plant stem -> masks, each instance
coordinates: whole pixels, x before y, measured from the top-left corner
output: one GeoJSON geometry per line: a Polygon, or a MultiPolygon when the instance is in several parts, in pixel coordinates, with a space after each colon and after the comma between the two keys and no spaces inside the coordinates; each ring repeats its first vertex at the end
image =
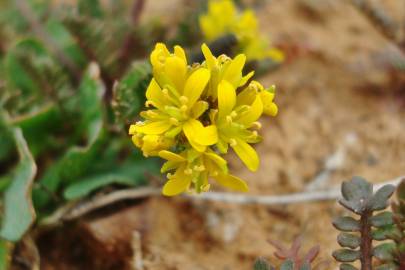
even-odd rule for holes
{"type": "Polygon", "coordinates": [[[370,211],[366,211],[361,215],[360,224],[361,242],[360,247],[361,255],[360,259],[361,263],[361,270],[372,270],[372,241],[371,230],[370,217],[372,216],[372,212],[370,211]]]}

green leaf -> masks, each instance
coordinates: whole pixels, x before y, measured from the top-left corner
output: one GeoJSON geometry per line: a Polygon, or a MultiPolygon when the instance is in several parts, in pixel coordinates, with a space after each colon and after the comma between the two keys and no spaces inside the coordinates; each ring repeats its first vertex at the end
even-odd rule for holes
{"type": "Polygon", "coordinates": [[[384,243],[377,246],[373,249],[373,255],[379,259],[384,261],[388,261],[393,259],[393,255],[392,253],[395,249],[395,244],[393,243],[384,243]]]}
{"type": "Polygon", "coordinates": [[[145,61],[140,62],[134,62],[129,72],[118,83],[114,85],[113,94],[113,100],[112,105],[117,123],[128,123],[132,122],[137,118],[145,100],[145,93],[151,78],[151,67],[149,63],[145,61]]]}
{"type": "Polygon", "coordinates": [[[253,269],[256,270],[275,270],[275,268],[268,263],[264,258],[259,258],[255,261],[253,269]]]}
{"type": "Polygon", "coordinates": [[[76,43],[74,38],[71,34],[62,23],[52,18],[47,21],[45,26],[47,31],[54,41],[70,60],[71,60],[78,66],[85,66],[87,61],[86,57],[80,47],[76,43]]]}
{"type": "Polygon", "coordinates": [[[340,233],[338,236],[337,240],[340,246],[349,248],[354,249],[358,247],[359,247],[361,240],[359,237],[353,234],[345,233],[340,233]]]}
{"type": "Polygon", "coordinates": [[[334,220],[332,224],[333,224],[334,227],[341,231],[350,232],[355,232],[360,230],[360,222],[355,219],[349,216],[345,216],[343,217],[339,217],[334,220]]]}
{"type": "Polygon", "coordinates": [[[345,264],[341,264],[339,269],[342,270],[358,270],[358,269],[350,264],[344,263],[345,264]]]}
{"type": "Polygon", "coordinates": [[[283,262],[281,266],[280,265],[280,270],[294,270],[294,262],[291,260],[285,260],[287,261],[283,262]]]}
{"type": "Polygon", "coordinates": [[[88,16],[90,17],[101,18],[103,17],[103,13],[99,0],[79,0],[78,7],[80,15],[88,16]]]}
{"type": "Polygon", "coordinates": [[[37,156],[45,150],[49,151],[49,148],[57,145],[52,135],[52,131],[56,131],[60,130],[63,123],[61,113],[58,107],[53,104],[48,104],[36,110],[18,117],[11,119],[10,123],[15,126],[19,126],[22,130],[25,136],[27,142],[29,146],[30,150],[34,157],[37,156]]]}
{"type": "Polygon", "coordinates": [[[354,250],[344,249],[341,249],[334,251],[332,255],[337,261],[342,262],[354,262],[354,261],[359,259],[360,257],[360,251],[354,250]]]}
{"type": "Polygon", "coordinates": [[[360,177],[356,176],[349,181],[345,182],[343,182],[342,187],[342,194],[345,199],[351,201],[358,201],[362,199],[366,199],[372,196],[373,188],[372,184],[369,183],[364,179],[360,177]]]}
{"type": "Polygon", "coordinates": [[[81,178],[78,182],[71,185],[64,191],[64,195],[65,199],[70,200],[77,199],[85,196],[89,194],[93,191],[101,187],[112,184],[119,184],[131,186],[134,186],[141,183],[142,178],[142,174],[139,175],[137,179],[124,174],[114,173],[110,174],[103,174],[87,178],[81,178]]]}
{"type": "Polygon", "coordinates": [[[98,152],[104,140],[103,136],[104,132],[103,125],[103,111],[104,107],[102,100],[104,88],[98,76],[98,67],[94,64],[92,64],[83,79],[77,97],[77,105],[80,111],[76,125],[76,130],[78,134],[86,138],[86,145],[77,145],[70,147],[64,155],[44,173],[44,176],[39,181],[38,187],[34,189],[34,203],[37,208],[43,207],[50,201],[51,197],[50,193],[55,192],[59,189],[62,183],[71,183],[76,181],[85,173],[88,168],[97,158],[98,152]]]}
{"type": "Polygon", "coordinates": [[[19,163],[14,172],[13,179],[4,194],[4,214],[0,231],[0,236],[10,241],[18,241],[32,224],[35,218],[35,212],[32,205],[31,196],[31,191],[32,185],[37,169],[36,165],[30,152],[27,144],[20,129],[16,128],[13,131],[14,140],[17,147],[20,159],[19,163]]]}
{"type": "Polygon", "coordinates": [[[395,190],[395,186],[391,185],[385,185],[377,191],[371,199],[369,203],[371,209],[375,211],[381,210],[385,209],[388,205],[388,200],[394,192],[395,190]]]}
{"type": "Polygon", "coordinates": [[[374,240],[383,241],[381,240],[391,239],[399,234],[399,231],[394,224],[393,225],[389,225],[382,227],[380,227],[372,231],[372,237],[374,240]]]}
{"type": "Polygon", "coordinates": [[[385,264],[383,265],[378,266],[374,269],[379,270],[401,270],[397,265],[393,264],[385,264]]]}
{"type": "Polygon", "coordinates": [[[377,227],[382,227],[390,225],[394,224],[393,223],[393,214],[390,212],[382,212],[370,218],[370,223],[371,221],[372,226],[377,227]]]}

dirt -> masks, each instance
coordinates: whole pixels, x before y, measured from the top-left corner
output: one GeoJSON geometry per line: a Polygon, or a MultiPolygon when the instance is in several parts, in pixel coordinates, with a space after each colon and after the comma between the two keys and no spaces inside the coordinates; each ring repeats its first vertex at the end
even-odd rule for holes
{"type": "MultiPolygon", "coordinates": [[[[277,117],[262,119],[263,142],[256,147],[261,159],[261,166],[257,173],[251,173],[235,158],[231,156],[231,170],[249,183],[250,194],[284,194],[301,191],[324,169],[326,159],[344,146],[343,162],[330,176],[324,187],[335,186],[357,174],[373,182],[389,180],[405,174],[405,120],[405,76],[390,68],[390,55],[398,53],[392,43],[383,36],[367,18],[346,1],[285,0],[280,1],[267,1],[257,10],[262,31],[269,34],[273,42],[286,49],[288,58],[285,64],[260,78],[264,85],[276,84],[277,88],[276,100],[280,109],[277,117]]],[[[331,225],[332,219],[345,212],[335,201],[299,204],[275,207],[253,206],[241,206],[223,203],[192,202],[183,198],[152,198],[146,202],[149,227],[143,238],[143,259],[146,269],[210,270],[251,269],[255,258],[262,256],[274,261],[272,248],[266,240],[270,238],[288,244],[298,235],[302,236],[305,250],[318,243],[322,248],[318,259],[332,262],[328,269],[336,269],[331,257],[332,251],[337,248],[336,237],[338,233],[331,225]]],[[[384,7],[392,17],[404,21],[405,3],[401,0],[384,1],[384,7]]]]}

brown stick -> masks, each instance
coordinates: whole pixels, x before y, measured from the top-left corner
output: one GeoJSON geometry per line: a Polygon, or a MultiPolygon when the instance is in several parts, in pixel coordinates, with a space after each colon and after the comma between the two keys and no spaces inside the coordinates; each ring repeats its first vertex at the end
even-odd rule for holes
{"type": "Polygon", "coordinates": [[[372,212],[366,211],[366,212],[362,214],[360,221],[360,230],[361,238],[360,249],[361,253],[360,257],[361,265],[361,270],[372,270],[372,243],[371,228],[370,219],[372,215],[372,212]]]}

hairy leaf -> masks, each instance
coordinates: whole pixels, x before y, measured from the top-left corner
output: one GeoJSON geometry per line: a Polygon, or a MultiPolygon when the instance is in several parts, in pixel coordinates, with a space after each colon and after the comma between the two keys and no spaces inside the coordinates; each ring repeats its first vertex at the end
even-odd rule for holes
{"type": "Polygon", "coordinates": [[[345,216],[343,217],[339,217],[334,220],[332,224],[339,230],[347,232],[352,232],[359,231],[360,229],[360,225],[359,221],[349,216],[345,216]]]}
{"type": "Polygon", "coordinates": [[[354,261],[359,259],[360,257],[360,251],[354,250],[344,249],[341,249],[334,251],[332,255],[337,261],[344,262],[354,262],[354,261]]]}
{"type": "Polygon", "coordinates": [[[354,249],[358,247],[359,247],[361,241],[360,237],[357,236],[353,234],[345,233],[340,233],[338,236],[337,240],[340,246],[349,248],[354,249]]]}

